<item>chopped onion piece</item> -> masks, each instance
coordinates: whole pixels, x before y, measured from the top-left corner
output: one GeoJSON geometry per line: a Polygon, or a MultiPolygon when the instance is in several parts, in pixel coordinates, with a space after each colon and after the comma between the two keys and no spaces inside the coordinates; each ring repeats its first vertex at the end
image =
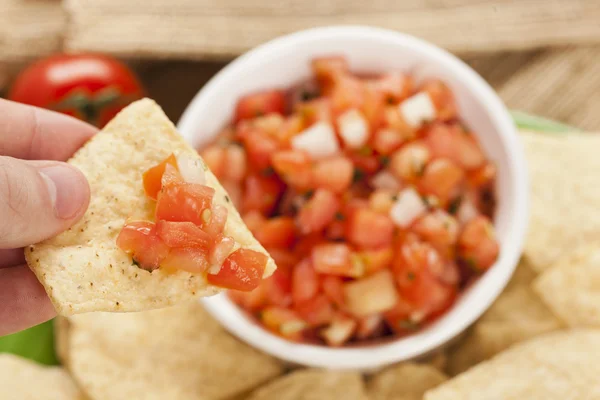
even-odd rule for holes
{"type": "Polygon", "coordinates": [[[292,138],[291,143],[294,149],[306,151],[314,159],[319,159],[334,155],[339,152],[339,146],[333,126],[327,122],[318,122],[313,125],[292,138]]]}
{"type": "Polygon", "coordinates": [[[343,316],[337,316],[332,322],[329,326],[321,331],[321,335],[330,346],[339,346],[348,341],[351,337],[355,330],[357,325],[356,321],[351,318],[343,316]]]}
{"type": "Polygon", "coordinates": [[[358,280],[349,282],[344,284],[344,292],[347,303],[347,308],[349,312],[358,317],[362,317],[386,311],[394,307],[399,299],[394,282],[394,278],[389,270],[386,269],[365,278],[358,280]]]}
{"type": "Polygon", "coordinates": [[[414,128],[418,128],[424,123],[435,119],[436,115],[436,109],[429,95],[425,92],[421,92],[402,102],[399,106],[399,110],[406,123],[414,128]]]}
{"type": "Polygon", "coordinates": [[[337,121],[340,134],[346,146],[350,148],[360,148],[367,142],[369,133],[369,127],[367,121],[359,111],[355,109],[352,109],[347,111],[338,117],[337,121]]]}
{"type": "Polygon", "coordinates": [[[208,274],[217,275],[220,271],[222,267],[222,265],[214,264],[213,265],[212,264],[208,270],[208,274]]]}
{"type": "Polygon", "coordinates": [[[371,184],[374,188],[384,190],[388,190],[394,192],[398,192],[401,188],[401,184],[390,171],[385,170],[380,172],[371,178],[371,184]]]}
{"type": "Polygon", "coordinates": [[[185,182],[189,183],[202,184],[206,184],[206,180],[204,168],[202,161],[186,156],[178,156],[177,161],[178,169],[181,175],[185,182]]]}
{"type": "Polygon", "coordinates": [[[473,202],[467,199],[463,199],[458,209],[457,214],[457,218],[460,224],[463,225],[467,223],[479,215],[479,213],[473,202]]]}
{"type": "Polygon", "coordinates": [[[390,216],[396,225],[402,228],[406,228],[413,223],[412,222],[425,213],[427,209],[420,196],[413,188],[409,188],[402,191],[398,196],[397,200],[392,207],[390,211],[390,216]]]}

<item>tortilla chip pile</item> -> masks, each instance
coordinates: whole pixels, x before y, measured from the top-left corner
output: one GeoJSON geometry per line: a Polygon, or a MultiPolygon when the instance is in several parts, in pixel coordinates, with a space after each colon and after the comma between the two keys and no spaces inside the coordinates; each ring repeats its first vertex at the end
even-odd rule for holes
{"type": "MultiPolygon", "coordinates": [[[[58,354],[69,375],[60,369],[38,367],[12,357],[0,358],[0,388],[11,387],[17,398],[49,399],[51,386],[63,393],[61,399],[79,398],[78,388],[91,400],[179,399],[218,400],[422,400],[570,399],[585,400],[600,399],[600,218],[600,187],[594,184],[600,172],[600,136],[582,135],[551,136],[539,133],[524,133],[522,137],[528,154],[531,177],[531,226],[523,257],[509,285],[493,305],[459,341],[432,359],[398,364],[366,376],[358,373],[295,368],[261,353],[232,337],[195,302],[185,302],[174,307],[128,314],[91,313],[56,320],[58,354]]],[[[60,304],[89,304],[100,292],[85,291],[80,302],[60,297],[58,285],[64,280],[78,278],[57,270],[51,272],[60,279],[51,281],[60,304]]],[[[69,253],[62,255],[65,263],[73,261],[79,252],[74,242],[69,253]]],[[[108,227],[96,220],[86,219],[101,232],[108,227]]],[[[123,128],[133,130],[136,124],[147,124],[140,117],[123,128]]],[[[134,292],[130,295],[149,299],[149,292],[134,292]]],[[[75,238],[63,236],[56,243],[71,243],[75,238]]],[[[142,285],[132,284],[128,289],[141,290],[142,285]]],[[[156,281],[151,287],[172,283],[156,281]]],[[[91,161],[104,156],[89,154],[91,161]]],[[[81,235],[91,241],[91,232],[81,235]]],[[[112,124],[114,133],[122,127],[112,124]]]]}

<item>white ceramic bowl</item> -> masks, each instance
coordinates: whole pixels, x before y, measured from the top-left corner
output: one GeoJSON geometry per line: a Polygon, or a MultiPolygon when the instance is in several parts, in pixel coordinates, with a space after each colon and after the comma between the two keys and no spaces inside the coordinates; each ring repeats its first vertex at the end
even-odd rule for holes
{"type": "Polygon", "coordinates": [[[523,151],[512,120],[499,98],[481,77],[460,60],[445,51],[419,39],[393,31],[357,26],[341,26],[306,30],[276,39],[241,56],[221,71],[200,91],[189,105],[179,123],[180,132],[194,147],[199,148],[212,140],[222,127],[230,121],[237,100],[246,93],[269,88],[286,88],[310,76],[310,60],[318,56],[343,55],[349,60],[352,70],[360,72],[410,71],[417,78],[438,77],[448,84],[454,92],[463,118],[474,131],[487,154],[498,166],[496,217],[494,221],[501,247],[501,252],[497,263],[465,292],[449,312],[434,323],[410,336],[379,344],[342,348],[293,343],[269,333],[250,319],[223,294],[202,300],[205,307],[223,326],[240,339],[265,352],[287,361],[308,366],[342,369],[374,370],[389,364],[418,357],[439,348],[467,328],[487,309],[503,289],[510,278],[519,259],[527,223],[527,169],[523,151]]]}

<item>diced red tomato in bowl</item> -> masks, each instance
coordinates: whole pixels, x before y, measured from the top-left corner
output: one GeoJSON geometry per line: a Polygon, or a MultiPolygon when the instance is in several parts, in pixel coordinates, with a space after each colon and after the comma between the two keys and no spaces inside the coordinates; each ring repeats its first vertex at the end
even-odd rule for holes
{"type": "MultiPolygon", "coordinates": [[[[336,346],[409,335],[442,315],[453,305],[465,286],[494,265],[500,251],[493,227],[495,168],[463,120],[451,90],[443,81],[432,79],[421,83],[404,71],[390,71],[379,76],[354,74],[344,57],[334,56],[315,59],[312,64],[313,78],[289,90],[285,98],[279,89],[253,93],[239,100],[233,122],[216,142],[201,151],[239,196],[245,223],[278,263],[277,272],[251,292],[231,291],[231,299],[267,329],[287,339],[336,346]],[[228,147],[236,145],[235,166],[228,175],[228,147]]],[[[225,277],[236,273],[232,263],[221,270],[225,277]]]]}

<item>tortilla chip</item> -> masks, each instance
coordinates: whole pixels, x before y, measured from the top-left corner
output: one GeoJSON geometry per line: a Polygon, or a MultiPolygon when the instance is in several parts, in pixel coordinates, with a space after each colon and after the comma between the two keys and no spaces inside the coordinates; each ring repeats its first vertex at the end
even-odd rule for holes
{"type": "MultiPolygon", "coordinates": [[[[134,103],[125,109],[68,161],[81,169],[88,179],[91,189],[91,203],[84,217],[70,229],[54,238],[26,249],[27,262],[45,288],[59,314],[68,315],[93,311],[127,312],[147,310],[170,306],[196,297],[216,294],[221,289],[208,285],[204,277],[182,271],[172,273],[159,269],[149,272],[134,265],[131,257],[116,246],[116,237],[128,218],[152,220],[155,204],[145,196],[142,184],[142,173],[160,162],[172,153],[183,154],[200,159],[198,153],[188,146],[162,111],[152,100],[146,99],[134,103]]],[[[227,207],[229,212],[225,232],[243,247],[266,253],[264,249],[254,238],[231,203],[226,200],[227,194],[210,171],[206,171],[208,185],[216,189],[215,201],[227,207]]],[[[264,276],[269,276],[276,267],[270,256],[264,276]]]]}
{"type": "Polygon", "coordinates": [[[293,372],[269,383],[253,392],[246,400],[323,400],[327,399],[360,400],[367,400],[367,397],[362,377],[359,373],[353,372],[330,371],[315,369],[301,369],[293,372]]]}
{"type": "Polygon", "coordinates": [[[525,246],[525,256],[536,271],[540,272],[574,249],[586,244],[589,239],[600,236],[600,187],[597,183],[600,169],[600,158],[597,153],[600,143],[600,135],[584,134],[555,135],[536,133],[524,133],[522,137],[525,145],[530,171],[531,198],[530,211],[531,215],[529,232],[525,246]]]}
{"type": "Polygon", "coordinates": [[[60,367],[47,367],[16,356],[11,354],[0,354],[0,399],[7,400],[84,400],[84,396],[64,369],[60,367]]]}
{"type": "Polygon", "coordinates": [[[368,391],[370,400],[421,400],[426,391],[439,385],[448,379],[445,375],[432,366],[424,364],[408,363],[402,363],[381,372],[374,376],[368,383],[368,391]]]}
{"type": "Polygon", "coordinates": [[[597,358],[600,353],[600,330],[581,330],[556,332],[539,337],[518,345],[454,378],[425,394],[425,400],[492,400],[499,399],[556,400],[572,399],[583,400],[600,398],[600,365],[597,358]]]}
{"type": "Polygon", "coordinates": [[[534,283],[534,289],[554,314],[571,327],[600,327],[600,243],[595,243],[566,257],[544,272],[534,283]]]}
{"type": "Polygon", "coordinates": [[[242,343],[225,332],[216,321],[211,318],[197,301],[175,307],[136,313],[98,313],[78,315],[70,318],[67,366],[82,389],[93,399],[130,400],[142,399],[213,400],[229,398],[249,390],[281,374],[284,369],[278,361],[242,343]]]}
{"type": "Polygon", "coordinates": [[[526,260],[522,259],[517,266],[513,275],[511,279],[504,290],[504,293],[520,287],[525,286],[529,286],[533,282],[537,275],[537,273],[526,260]]]}
{"type": "Polygon", "coordinates": [[[463,372],[478,363],[489,358],[513,345],[538,335],[559,329],[563,326],[559,321],[533,292],[529,286],[525,285],[508,292],[504,292],[474,326],[469,333],[464,341],[450,350],[448,368],[449,374],[454,375],[463,372]]]}
{"type": "Polygon", "coordinates": [[[54,328],[54,337],[55,351],[58,359],[62,364],[66,364],[68,353],[68,334],[70,326],[69,320],[65,317],[58,316],[53,320],[54,328]]]}

